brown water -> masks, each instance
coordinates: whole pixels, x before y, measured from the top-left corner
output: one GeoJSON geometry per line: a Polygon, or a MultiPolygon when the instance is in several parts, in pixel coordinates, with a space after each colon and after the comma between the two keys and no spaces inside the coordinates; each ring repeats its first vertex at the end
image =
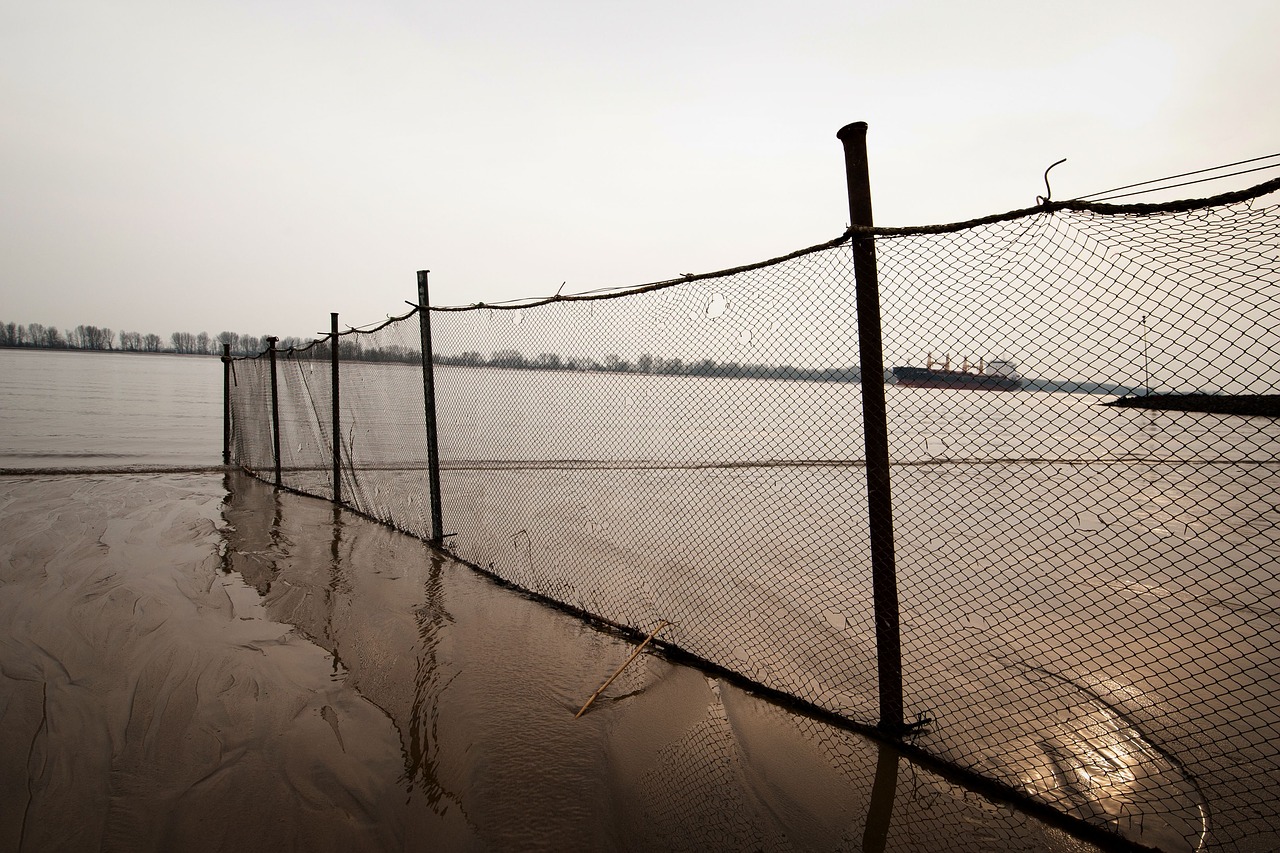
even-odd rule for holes
{"type": "Polygon", "coordinates": [[[551,849],[653,850],[1086,850],[1088,846],[969,792],[855,735],[779,709],[696,671],[643,655],[580,720],[575,710],[629,654],[629,646],[487,581],[415,540],[315,500],[280,493],[243,475],[121,475],[0,478],[0,802],[0,848],[152,850],[551,849]]]}

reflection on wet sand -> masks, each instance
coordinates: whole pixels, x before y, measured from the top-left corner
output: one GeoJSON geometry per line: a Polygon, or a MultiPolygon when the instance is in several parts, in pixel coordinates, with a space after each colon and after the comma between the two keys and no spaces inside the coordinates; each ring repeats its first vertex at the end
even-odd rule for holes
{"type": "Polygon", "coordinates": [[[442,849],[896,850],[1089,849],[1087,845],[950,783],[850,732],[790,713],[699,672],[643,654],[582,717],[572,718],[582,702],[629,653],[627,644],[499,587],[410,538],[318,501],[280,493],[244,476],[172,475],[0,479],[0,797],[0,849],[442,849]]]}
{"type": "Polygon", "coordinates": [[[343,662],[346,682],[386,712],[399,733],[404,768],[400,780],[408,799],[444,815],[462,814],[471,840],[491,848],[555,847],[559,838],[602,849],[975,849],[996,845],[1037,849],[1080,849],[1081,843],[909,765],[899,779],[897,754],[853,734],[782,710],[719,681],[648,655],[629,667],[580,721],[572,717],[586,695],[628,655],[628,646],[491,583],[413,540],[322,504],[275,493],[259,482],[237,477],[229,480],[228,552],[254,554],[271,540],[292,543],[265,599],[270,617],[295,625],[343,662]],[[281,531],[258,530],[255,539],[242,538],[252,529],[235,518],[268,519],[280,503],[288,504],[281,531]],[[300,532],[330,530],[328,562],[307,554],[323,537],[300,532]]]}

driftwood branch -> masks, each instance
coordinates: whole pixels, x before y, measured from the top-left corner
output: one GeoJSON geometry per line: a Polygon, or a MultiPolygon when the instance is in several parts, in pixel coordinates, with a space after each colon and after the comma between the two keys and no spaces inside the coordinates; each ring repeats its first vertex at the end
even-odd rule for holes
{"type": "Polygon", "coordinates": [[[644,649],[663,628],[674,623],[663,620],[653,631],[635,650],[632,654],[585,703],[575,715],[575,719],[579,718],[591,705],[644,649]]]}

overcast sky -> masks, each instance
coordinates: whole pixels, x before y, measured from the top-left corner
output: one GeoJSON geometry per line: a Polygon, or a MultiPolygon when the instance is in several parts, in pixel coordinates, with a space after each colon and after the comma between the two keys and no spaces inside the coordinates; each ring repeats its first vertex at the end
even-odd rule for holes
{"type": "MultiPolygon", "coordinates": [[[[1124,2],[752,1],[539,2],[75,0],[0,0],[0,319],[70,327],[83,322],[163,335],[175,330],[311,336],[338,310],[345,325],[364,325],[405,309],[419,268],[431,268],[433,304],[460,304],[640,283],[750,263],[839,236],[847,223],[843,163],[835,132],[846,123],[866,120],[877,224],[910,225],[952,221],[1032,205],[1049,163],[1067,157],[1052,174],[1055,199],[1280,151],[1280,5],[1272,0],[1124,2]]],[[[1272,171],[1178,193],[1200,195],[1266,180],[1272,171]]]]}

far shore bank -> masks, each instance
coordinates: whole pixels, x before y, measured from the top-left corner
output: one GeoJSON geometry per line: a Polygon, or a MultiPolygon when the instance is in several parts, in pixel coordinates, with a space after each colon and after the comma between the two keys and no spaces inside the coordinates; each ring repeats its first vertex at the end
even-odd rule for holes
{"type": "Polygon", "coordinates": [[[185,358],[220,358],[223,353],[182,353],[171,349],[165,350],[132,350],[116,348],[108,349],[96,349],[72,347],[0,346],[0,352],[21,352],[67,354],[112,355],[145,356],[177,356],[185,358]]]}
{"type": "Polygon", "coordinates": [[[1182,411],[1249,416],[1280,417],[1280,395],[1226,395],[1204,394],[1155,394],[1121,398],[1102,404],[1107,406],[1159,410],[1182,411]]]}

